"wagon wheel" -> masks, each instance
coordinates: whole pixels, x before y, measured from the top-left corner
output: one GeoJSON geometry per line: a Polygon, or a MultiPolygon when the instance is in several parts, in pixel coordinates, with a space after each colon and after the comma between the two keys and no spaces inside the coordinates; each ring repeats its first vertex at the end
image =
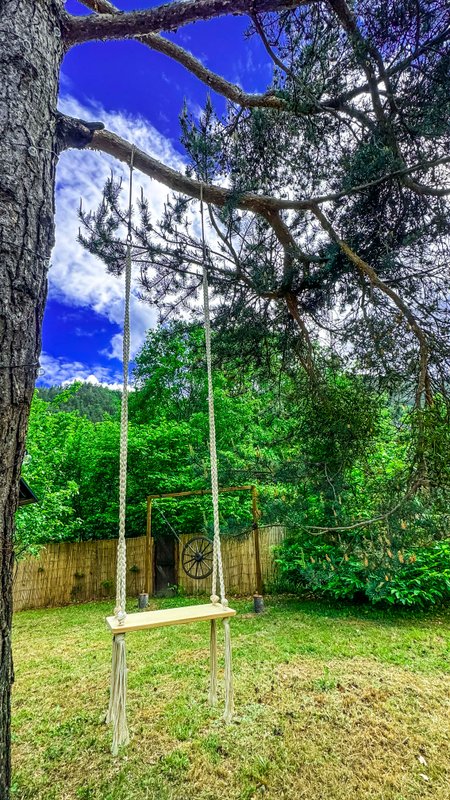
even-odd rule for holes
{"type": "Polygon", "coordinates": [[[199,536],[188,541],[184,546],[182,552],[182,563],[183,569],[187,575],[195,580],[207,578],[213,572],[213,546],[211,541],[207,537],[199,536]]]}

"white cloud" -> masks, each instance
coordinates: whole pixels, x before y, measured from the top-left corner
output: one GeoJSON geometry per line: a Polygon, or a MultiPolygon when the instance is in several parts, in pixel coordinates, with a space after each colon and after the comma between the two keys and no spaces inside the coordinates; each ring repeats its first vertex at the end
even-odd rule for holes
{"type": "MultiPolygon", "coordinates": [[[[58,166],[56,194],[56,240],[49,277],[49,296],[68,305],[89,308],[116,324],[122,325],[123,313],[123,280],[108,274],[103,263],[87,252],[77,241],[79,224],[78,210],[81,197],[85,209],[95,209],[101,199],[103,185],[112,170],[118,178],[122,177],[125,191],[128,183],[128,170],[125,166],[105,154],[85,150],[79,151],[74,150],[62,153],[58,166]]],[[[101,120],[106,127],[169,165],[183,170],[183,161],[170,142],[142,117],[135,117],[120,111],[107,111],[97,103],[82,104],[68,94],[61,98],[60,107],[63,112],[79,118],[101,120]]],[[[143,343],[146,330],[155,326],[156,316],[154,309],[142,303],[134,294],[131,301],[131,352],[133,356],[143,343]]],[[[157,218],[167,197],[167,188],[135,172],[134,185],[136,196],[142,185],[149,200],[151,213],[157,218]]],[[[107,353],[110,358],[121,358],[121,334],[116,334],[107,353]]]]}
{"type": "Polygon", "coordinates": [[[114,370],[99,366],[86,365],[78,361],[66,361],[60,357],[55,357],[43,352],[40,358],[40,362],[42,370],[42,374],[38,381],[40,385],[52,386],[59,385],[67,386],[75,382],[87,383],[93,385],[99,385],[107,387],[111,389],[122,389],[122,377],[120,369],[114,370]]]}
{"type": "MultiPolygon", "coordinates": [[[[123,390],[123,383],[118,382],[114,382],[100,381],[94,374],[90,374],[87,378],[83,379],[76,377],[62,382],[62,386],[68,386],[74,383],[83,383],[95,386],[101,386],[107,388],[111,390],[123,390]]],[[[129,387],[130,392],[132,387],[129,387]]]]}
{"type": "Polygon", "coordinates": [[[96,386],[101,386],[107,388],[111,390],[122,390],[123,384],[119,382],[112,383],[105,381],[100,381],[94,374],[90,374],[87,378],[83,379],[79,377],[75,377],[69,380],[62,381],[62,386],[68,386],[74,383],[84,383],[96,386]]]}

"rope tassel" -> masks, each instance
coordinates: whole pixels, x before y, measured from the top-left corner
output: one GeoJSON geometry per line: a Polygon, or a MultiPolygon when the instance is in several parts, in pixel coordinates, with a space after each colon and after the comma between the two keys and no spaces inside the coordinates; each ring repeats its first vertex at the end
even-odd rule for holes
{"type": "Polygon", "coordinates": [[[217,704],[217,625],[216,620],[211,620],[210,639],[210,679],[209,702],[211,706],[215,707],[217,704]]]}
{"type": "Polygon", "coordinates": [[[106,718],[106,722],[113,725],[113,732],[112,755],[118,756],[119,747],[129,743],[129,735],[126,717],[127,675],[126,656],[126,649],[125,634],[119,634],[113,637],[112,656],[112,664],[110,698],[108,712],[106,718]]]}
{"type": "Polygon", "coordinates": [[[224,631],[224,667],[225,689],[225,707],[223,717],[226,723],[230,723],[234,712],[234,693],[233,684],[232,661],[231,632],[229,619],[223,619],[224,631]]]}

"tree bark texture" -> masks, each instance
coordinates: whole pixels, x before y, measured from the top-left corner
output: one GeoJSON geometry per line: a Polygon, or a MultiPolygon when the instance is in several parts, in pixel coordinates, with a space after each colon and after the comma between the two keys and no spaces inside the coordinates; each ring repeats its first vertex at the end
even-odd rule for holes
{"type": "Polygon", "coordinates": [[[174,2],[167,2],[147,10],[134,12],[121,12],[102,15],[73,16],[65,15],[64,34],[67,44],[74,45],[88,41],[131,38],[144,34],[175,30],[182,26],[199,21],[230,15],[246,15],[295,9],[300,6],[317,2],[317,0],[179,0],[174,2]]]}
{"type": "Polygon", "coordinates": [[[13,532],[21,464],[24,452],[29,409],[37,373],[41,342],[41,327],[46,294],[46,277],[50,253],[54,239],[54,191],[56,159],[56,105],[62,49],[60,26],[63,0],[0,0],[0,578],[1,586],[0,609],[0,799],[9,799],[10,773],[10,694],[13,677],[11,644],[13,532]]]}

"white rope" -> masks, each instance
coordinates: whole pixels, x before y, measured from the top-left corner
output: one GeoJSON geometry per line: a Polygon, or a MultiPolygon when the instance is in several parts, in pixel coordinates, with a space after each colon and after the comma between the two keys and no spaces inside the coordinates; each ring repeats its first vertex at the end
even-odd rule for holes
{"type": "MultiPolygon", "coordinates": [[[[132,179],[134,148],[132,148],[130,163],[129,209],[128,232],[126,246],[124,314],[123,337],[123,386],[121,408],[120,437],[119,496],[119,534],[117,550],[117,566],[115,615],[119,624],[123,624],[126,617],[126,543],[125,536],[128,434],[128,380],[130,349],[130,304],[132,257],[131,215],[132,205],[132,179]]],[[[129,738],[126,715],[127,677],[126,650],[125,633],[113,636],[110,698],[106,721],[112,724],[113,732],[112,753],[117,756],[120,746],[128,744],[129,738]]]]}
{"type": "MultiPolygon", "coordinates": [[[[211,334],[205,234],[203,200],[203,186],[200,186],[200,203],[203,261],[203,288],[204,322],[207,369],[209,425],[211,481],[214,528],[213,551],[213,566],[211,602],[215,604],[220,601],[223,606],[228,606],[225,590],[220,535],[219,502],[218,473],[212,369],[211,344],[211,334]],[[217,578],[219,582],[220,599],[217,595],[217,578]]],[[[223,618],[224,632],[224,670],[225,698],[224,721],[231,722],[234,706],[231,638],[230,623],[228,618],[223,618]]],[[[217,701],[217,650],[216,625],[212,621],[211,626],[210,655],[211,663],[210,686],[210,702],[213,706],[217,701]]]]}
{"type": "Polygon", "coordinates": [[[120,624],[126,619],[126,545],[125,534],[126,512],[127,464],[128,438],[128,381],[130,350],[130,307],[132,256],[131,218],[132,202],[132,178],[134,149],[132,149],[130,165],[129,210],[128,231],[126,247],[125,286],[123,336],[123,387],[121,405],[120,440],[119,493],[119,534],[117,552],[116,600],[115,615],[120,624]]]}
{"type": "Polygon", "coordinates": [[[200,204],[203,257],[203,289],[204,323],[207,370],[208,396],[209,430],[210,456],[211,485],[212,493],[214,538],[213,543],[213,567],[211,601],[216,604],[219,599],[217,595],[217,577],[219,580],[220,601],[223,605],[227,605],[224,582],[223,567],[221,553],[219,505],[218,471],[213,386],[212,375],[211,332],[208,282],[206,260],[206,245],[204,223],[203,198],[203,187],[201,186],[200,204]]]}
{"type": "Polygon", "coordinates": [[[114,756],[118,755],[119,747],[129,744],[129,735],[126,716],[127,682],[126,648],[125,639],[125,634],[117,634],[113,638],[110,695],[110,699],[108,711],[106,717],[106,723],[112,724],[113,730],[113,738],[111,750],[114,756]]]}

